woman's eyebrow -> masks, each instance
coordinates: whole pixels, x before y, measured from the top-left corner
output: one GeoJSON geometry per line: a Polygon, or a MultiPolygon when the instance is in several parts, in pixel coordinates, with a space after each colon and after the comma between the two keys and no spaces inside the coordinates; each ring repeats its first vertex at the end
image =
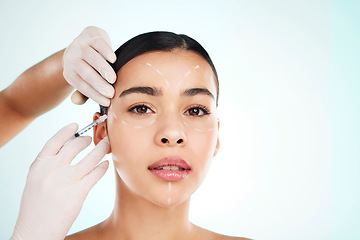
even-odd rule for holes
{"type": "Polygon", "coordinates": [[[162,95],[162,93],[160,89],[151,87],[133,87],[123,91],[119,96],[119,98],[127,95],[133,93],[140,93],[149,95],[153,96],[157,96],[162,95]]]}
{"type": "MultiPolygon", "coordinates": [[[[119,96],[119,98],[127,95],[133,93],[140,93],[149,95],[154,96],[161,96],[162,94],[162,90],[154,87],[133,87],[123,91],[119,96]]],[[[184,90],[181,94],[181,96],[191,97],[199,94],[207,95],[214,99],[216,98],[214,96],[208,89],[204,88],[191,88],[184,90]]]]}
{"type": "Polygon", "coordinates": [[[180,95],[185,96],[194,96],[200,94],[207,95],[214,99],[216,98],[214,96],[208,89],[204,88],[190,88],[192,89],[187,89],[180,95]]]}

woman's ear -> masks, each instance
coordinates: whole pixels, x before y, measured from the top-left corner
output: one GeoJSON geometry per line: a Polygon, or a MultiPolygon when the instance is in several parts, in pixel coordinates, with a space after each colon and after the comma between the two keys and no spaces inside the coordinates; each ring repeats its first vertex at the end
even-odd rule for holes
{"type": "MultiPolygon", "coordinates": [[[[94,144],[97,145],[103,138],[107,136],[106,121],[100,123],[93,128],[93,136],[94,144]]],[[[100,118],[100,113],[96,112],[93,117],[93,121],[94,121],[100,118]]],[[[110,149],[108,153],[111,153],[111,149],[110,149]]]]}
{"type": "MultiPolygon", "coordinates": [[[[217,138],[217,142],[213,156],[214,157],[215,157],[218,151],[220,146],[219,137],[219,133],[218,133],[217,138]]],[[[219,132],[220,123],[218,118],[217,122],[218,128],[218,132],[219,132]]]]}

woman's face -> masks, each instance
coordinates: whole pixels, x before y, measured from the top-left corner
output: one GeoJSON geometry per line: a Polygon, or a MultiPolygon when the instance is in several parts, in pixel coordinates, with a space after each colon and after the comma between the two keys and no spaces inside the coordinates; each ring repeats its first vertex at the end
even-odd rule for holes
{"type": "Polygon", "coordinates": [[[191,51],[178,50],[170,52],[161,51],[146,53],[138,56],[130,61],[120,69],[115,87],[115,95],[108,110],[107,129],[115,167],[121,179],[131,191],[159,206],[175,206],[187,200],[203,181],[209,168],[211,161],[219,146],[218,131],[218,121],[216,113],[216,87],[214,74],[208,63],[199,55],[191,51]]]}

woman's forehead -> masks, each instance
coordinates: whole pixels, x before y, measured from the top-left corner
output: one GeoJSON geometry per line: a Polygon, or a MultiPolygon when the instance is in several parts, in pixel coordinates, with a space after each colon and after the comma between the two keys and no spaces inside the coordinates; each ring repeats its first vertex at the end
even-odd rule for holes
{"type": "Polygon", "coordinates": [[[175,87],[190,85],[194,86],[196,85],[206,87],[216,92],[215,76],[210,66],[204,58],[198,54],[192,51],[182,50],[175,50],[173,51],[157,51],[145,53],[136,57],[128,62],[119,70],[116,88],[120,88],[138,84],[149,85],[161,85],[175,87]]]}

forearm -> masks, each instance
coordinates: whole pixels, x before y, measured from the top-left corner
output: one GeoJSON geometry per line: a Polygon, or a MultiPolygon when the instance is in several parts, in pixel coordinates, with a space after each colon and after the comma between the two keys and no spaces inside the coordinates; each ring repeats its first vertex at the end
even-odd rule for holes
{"type": "Polygon", "coordinates": [[[62,73],[63,69],[62,64],[63,49],[30,68],[20,75],[9,87],[2,91],[0,97],[3,98],[6,104],[20,115],[26,118],[33,119],[55,107],[68,96],[72,89],[72,88],[65,80],[62,73]]]}
{"type": "Polygon", "coordinates": [[[7,88],[0,92],[0,114],[7,115],[7,120],[0,120],[0,128],[1,132],[0,143],[0,147],[17,134],[31,122],[32,120],[55,107],[69,95],[73,88],[66,82],[63,76],[62,58],[64,50],[63,50],[56,53],[30,68],[23,73],[7,88]]]}

